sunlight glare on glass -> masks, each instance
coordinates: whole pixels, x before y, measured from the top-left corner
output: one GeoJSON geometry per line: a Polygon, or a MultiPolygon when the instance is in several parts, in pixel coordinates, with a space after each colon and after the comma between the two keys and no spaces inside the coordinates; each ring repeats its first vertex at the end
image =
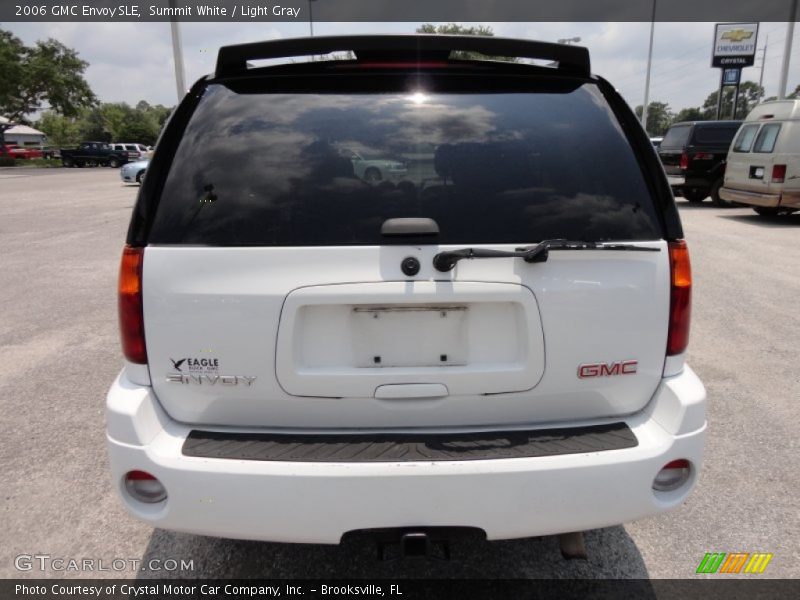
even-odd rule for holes
{"type": "Polygon", "coordinates": [[[412,94],[409,98],[414,104],[419,105],[423,104],[429,100],[429,96],[419,91],[412,94]]]}

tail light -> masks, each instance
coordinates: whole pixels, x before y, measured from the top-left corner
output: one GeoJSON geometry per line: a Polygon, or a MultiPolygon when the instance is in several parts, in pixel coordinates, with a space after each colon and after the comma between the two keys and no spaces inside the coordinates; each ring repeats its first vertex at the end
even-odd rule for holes
{"type": "Polygon", "coordinates": [[[121,343],[124,356],[131,362],[141,364],[147,364],[147,358],[144,333],[142,291],[142,269],[144,249],[130,246],[126,246],[123,251],[120,269],[118,289],[118,303],[121,343]]]}
{"type": "Polygon", "coordinates": [[[786,173],[786,164],[777,164],[773,166],[771,181],[774,183],[783,183],[785,179],[786,173]]]}
{"type": "Polygon", "coordinates": [[[679,164],[680,168],[685,170],[688,169],[689,165],[689,157],[687,153],[683,152],[680,157],[680,161],[679,164]]]}
{"type": "Polygon", "coordinates": [[[666,464],[658,473],[654,479],[652,486],[655,491],[672,491],[682,486],[689,478],[691,470],[689,461],[685,459],[677,459],[666,464]]]}
{"type": "Polygon", "coordinates": [[[667,356],[682,354],[688,345],[690,327],[691,299],[691,269],[688,248],[684,239],[668,243],[671,277],[671,286],[669,324],[667,347],[667,356]]]}

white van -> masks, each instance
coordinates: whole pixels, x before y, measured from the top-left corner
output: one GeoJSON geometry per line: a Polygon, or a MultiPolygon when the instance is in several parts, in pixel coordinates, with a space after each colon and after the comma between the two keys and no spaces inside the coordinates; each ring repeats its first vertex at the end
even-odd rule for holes
{"type": "Polygon", "coordinates": [[[800,100],[783,100],[762,103],[754,108],[743,123],[728,154],[724,185],[720,191],[720,197],[727,200],[752,206],[759,215],[787,214],[800,210],[800,100]]]}

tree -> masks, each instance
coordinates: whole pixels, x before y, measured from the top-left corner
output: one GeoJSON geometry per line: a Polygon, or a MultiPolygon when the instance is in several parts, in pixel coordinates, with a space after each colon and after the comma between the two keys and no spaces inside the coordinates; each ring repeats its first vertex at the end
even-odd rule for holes
{"type": "Polygon", "coordinates": [[[162,127],[173,109],[158,105],[152,106],[141,100],[134,108],[125,103],[105,103],[83,110],[77,118],[60,116],[53,111],[45,111],[36,126],[46,134],[54,146],[73,146],[83,140],[105,141],[136,142],[151,145],[155,143],[162,127]]]}
{"type": "Polygon", "coordinates": [[[683,108],[674,116],[673,121],[675,123],[689,121],[700,121],[707,120],[701,108],[697,107],[683,108]]]}
{"type": "Polygon", "coordinates": [[[47,111],[42,114],[40,120],[36,123],[36,127],[47,135],[48,143],[57,147],[65,147],[77,145],[82,139],[80,125],[75,118],[66,117],[57,114],[52,111],[47,111]]]}
{"type": "MultiPolygon", "coordinates": [[[[453,23],[434,26],[436,25],[426,23],[416,29],[416,33],[431,34],[464,35],[482,36],[489,37],[494,36],[493,29],[489,26],[481,25],[468,27],[453,23]]],[[[493,60],[509,62],[518,62],[517,57],[509,57],[487,56],[477,52],[465,51],[456,51],[451,53],[452,58],[463,60],[493,60]]]]}
{"type": "MultiPolygon", "coordinates": [[[[733,101],[735,88],[732,86],[726,86],[723,92],[720,118],[743,119],[759,101],[763,94],[763,88],[754,82],[746,81],[740,85],[739,95],[737,103],[736,115],[732,115],[733,111],[733,101]]],[[[706,99],[702,107],[705,119],[710,120],[716,119],[719,91],[715,89],[706,99]]]]}
{"type": "MultiPolygon", "coordinates": [[[[648,111],[647,130],[650,135],[655,136],[663,136],[673,121],[673,115],[668,104],[663,102],[651,102],[648,106],[648,111]]],[[[642,104],[635,108],[636,115],[641,119],[642,115],[642,104]]]]}
{"type": "Polygon", "coordinates": [[[39,41],[32,47],[27,47],[19,39],[9,32],[0,30],[0,71],[3,75],[3,83],[0,87],[0,113],[15,122],[28,123],[26,116],[39,110],[46,103],[54,110],[65,116],[77,116],[83,108],[93,105],[97,99],[82,75],[88,63],[80,59],[76,52],[54,39],[39,41]]]}

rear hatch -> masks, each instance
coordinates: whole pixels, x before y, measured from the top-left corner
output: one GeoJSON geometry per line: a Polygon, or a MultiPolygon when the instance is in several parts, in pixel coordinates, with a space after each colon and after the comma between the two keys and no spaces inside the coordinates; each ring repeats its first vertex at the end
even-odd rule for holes
{"type": "Polygon", "coordinates": [[[785,177],[785,173],[777,178],[779,182],[773,182],[773,168],[776,163],[774,152],[782,126],[781,122],[757,123],[745,123],[741,128],[731,148],[728,158],[725,179],[726,187],[752,192],[766,194],[770,193],[779,194],[785,177]]]}
{"type": "Polygon", "coordinates": [[[157,152],[144,194],[161,191],[148,230],[143,272],[145,334],[152,385],[166,411],[180,421],[202,424],[305,429],[348,428],[483,427],[616,416],[642,410],[660,383],[664,364],[669,308],[669,262],[661,221],[631,144],[598,86],[589,80],[507,77],[445,72],[412,77],[402,71],[359,72],[324,77],[287,75],[212,82],[199,94],[170,166],[157,152]],[[544,263],[512,257],[462,260],[449,272],[432,265],[438,252],[467,248],[513,251],[552,238],[623,243],[651,251],[552,250],[544,263]],[[361,178],[342,148],[404,168],[401,176],[361,178]],[[428,219],[438,227],[387,230],[388,219],[428,219]]]}
{"type": "Polygon", "coordinates": [[[686,123],[673,126],[668,130],[658,150],[658,153],[665,171],[669,176],[681,176],[683,172],[680,166],[681,156],[684,152],[689,142],[692,130],[692,123],[686,123]]]}

